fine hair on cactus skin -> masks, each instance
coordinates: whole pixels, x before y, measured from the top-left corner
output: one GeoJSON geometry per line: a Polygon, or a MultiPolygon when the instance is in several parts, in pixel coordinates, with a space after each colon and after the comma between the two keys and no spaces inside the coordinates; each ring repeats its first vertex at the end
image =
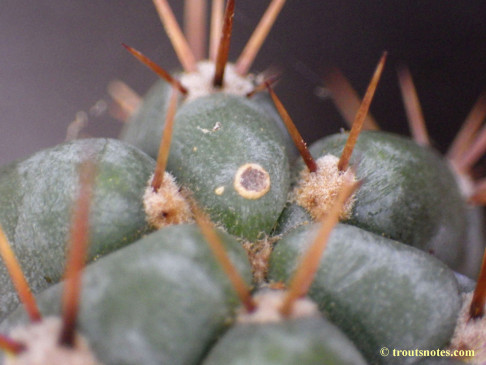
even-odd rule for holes
{"type": "MultiPolygon", "coordinates": [[[[445,155],[452,169],[456,174],[461,191],[468,204],[486,206],[486,179],[473,180],[473,169],[475,164],[479,162],[486,149],[486,128],[480,129],[482,123],[486,117],[486,93],[482,93],[478,98],[445,155]]],[[[400,65],[397,73],[403,101],[408,118],[409,127],[413,140],[418,144],[424,146],[431,146],[430,138],[416,89],[410,72],[406,66],[400,65]]],[[[353,126],[351,115],[356,115],[360,102],[356,92],[342,73],[337,69],[332,69],[324,78],[326,86],[329,90],[335,104],[349,126],[353,126]]],[[[379,125],[372,116],[368,115],[364,121],[363,126],[364,130],[380,130],[379,125]]]]}
{"type": "Polygon", "coordinates": [[[195,219],[203,234],[208,245],[229,279],[241,302],[248,312],[252,312],[255,308],[255,304],[251,296],[249,287],[246,284],[231,262],[211,222],[195,203],[193,205],[193,209],[195,213],[195,219]]]}
{"type": "Polygon", "coordinates": [[[62,301],[62,319],[52,317],[42,318],[39,311],[35,300],[23,275],[22,270],[13,253],[3,232],[0,229],[0,253],[7,266],[18,293],[31,319],[31,323],[26,326],[13,329],[10,335],[11,339],[7,337],[2,349],[14,355],[5,360],[7,365],[34,365],[38,364],[67,365],[99,365],[87,342],[76,330],[81,284],[81,276],[87,253],[89,242],[88,234],[89,208],[92,198],[92,186],[95,178],[96,166],[92,161],[86,160],[80,167],[79,172],[80,176],[78,197],[76,201],[72,216],[71,233],[68,258],[66,262],[65,277],[65,286],[62,301]]]}
{"type": "MultiPolygon", "coordinates": [[[[28,308],[35,308],[31,315],[39,318],[27,327],[14,329],[11,334],[14,339],[0,335],[0,344],[3,350],[13,354],[7,361],[7,365],[34,365],[48,363],[54,365],[80,365],[101,364],[94,357],[85,339],[75,332],[78,301],[81,285],[80,277],[84,262],[83,257],[88,245],[88,216],[91,197],[91,186],[95,171],[92,163],[88,162],[82,165],[79,196],[74,210],[71,231],[70,255],[67,260],[66,277],[66,286],[63,298],[63,317],[61,321],[55,317],[40,318],[33,296],[23,303],[28,308]]],[[[258,293],[253,299],[248,287],[231,262],[225,251],[216,231],[207,217],[197,206],[193,204],[195,219],[215,256],[230,280],[244,307],[237,318],[239,323],[257,323],[280,322],[285,320],[318,316],[316,304],[302,296],[306,294],[332,228],[337,223],[339,212],[358,184],[348,181],[343,188],[328,216],[323,220],[322,227],[313,244],[305,255],[297,270],[288,293],[280,293],[271,291],[258,293]]],[[[12,257],[8,266],[19,273],[16,277],[22,276],[21,270],[0,230],[0,251],[3,257],[12,257]]],[[[30,292],[27,285],[18,292],[30,292]]]]}
{"type": "MultiPolygon", "coordinates": [[[[329,155],[324,156],[314,161],[305,144],[291,121],[289,116],[273,91],[269,88],[272,97],[296,144],[307,167],[301,171],[298,183],[292,193],[292,200],[306,209],[315,220],[320,220],[330,209],[335,198],[348,178],[355,179],[355,173],[348,167],[350,158],[366,118],[372,100],[384,67],[386,56],[386,51],[380,59],[362,102],[358,109],[340,158],[329,155]]],[[[352,197],[345,206],[339,217],[343,220],[350,218],[353,202],[352,197]]]]}
{"type": "MultiPolygon", "coordinates": [[[[475,205],[486,205],[486,187],[485,180],[471,181],[473,177],[473,167],[480,159],[486,150],[486,129],[479,130],[486,116],[486,93],[482,93],[478,98],[445,155],[452,168],[458,175],[458,182],[465,197],[468,202],[475,205]]],[[[430,146],[430,139],[426,124],[411,74],[406,66],[401,65],[397,71],[399,83],[411,133],[414,140],[418,145],[430,146]]],[[[324,78],[326,88],[328,88],[336,106],[350,127],[353,123],[351,116],[356,115],[360,101],[356,92],[342,73],[337,69],[332,69],[324,78]]],[[[368,115],[362,127],[367,130],[380,130],[379,125],[372,116],[368,115]]]]}
{"type": "MultiPolygon", "coordinates": [[[[446,156],[451,168],[456,174],[459,186],[464,198],[469,204],[482,206],[486,205],[486,185],[484,178],[477,181],[473,180],[473,167],[479,160],[486,150],[486,133],[484,128],[480,130],[481,125],[486,117],[486,94],[482,93],[472,108],[458,133],[447,151],[446,156]]],[[[486,249],[482,256],[482,262],[474,292],[463,294],[463,304],[457,320],[455,331],[449,346],[449,350],[473,350],[475,355],[473,361],[468,357],[463,358],[475,364],[483,363],[486,358],[486,353],[484,349],[486,345],[486,322],[485,318],[486,290],[486,249]]],[[[431,143],[426,124],[411,74],[407,67],[402,64],[397,71],[399,83],[411,133],[415,142],[420,145],[430,147],[431,143]]],[[[355,109],[358,102],[356,93],[342,74],[338,70],[334,70],[326,77],[326,86],[330,89],[336,105],[344,116],[350,110],[355,109]]],[[[371,130],[379,129],[378,124],[371,118],[364,128],[371,130]]]]}
{"type": "MultiPolygon", "coordinates": [[[[246,73],[283,5],[285,1],[273,0],[261,20],[236,64],[229,63],[228,59],[235,5],[236,1],[228,1],[224,10],[215,2],[210,22],[220,24],[220,31],[211,35],[210,59],[204,62],[194,55],[189,44],[176,21],[167,1],[153,1],[182,66],[183,72],[173,76],[140,52],[124,44],[125,48],[140,61],[155,72],[166,82],[181,92],[176,120],[190,119],[185,122],[176,122],[172,152],[168,164],[168,169],[175,177],[178,185],[183,186],[199,203],[210,204],[212,209],[207,210],[211,218],[222,224],[231,233],[251,240],[270,234],[273,224],[285,202],[289,183],[287,171],[283,166],[288,164],[294,147],[286,143],[284,156],[280,150],[280,139],[287,139],[287,134],[280,126],[271,103],[253,95],[262,90],[262,86],[274,81],[273,76],[266,80],[246,73]],[[248,129],[240,135],[254,135],[261,139],[249,153],[235,154],[226,160],[227,150],[232,148],[233,141],[238,142],[239,135],[232,135],[241,128],[248,129]],[[207,146],[197,136],[193,128],[198,132],[213,134],[218,142],[207,146]],[[195,162],[203,155],[213,150],[212,164],[203,170],[198,167],[205,165],[206,161],[195,162]],[[242,221],[254,221],[256,228],[242,228],[242,221]],[[266,215],[266,219],[257,227],[257,214],[266,215]],[[194,161],[185,170],[179,169],[186,160],[194,161]],[[257,206],[265,207],[269,211],[264,214],[257,206]],[[273,162],[267,161],[266,157],[274,156],[273,162]],[[190,150],[185,150],[188,143],[193,145],[190,150]],[[275,119],[276,123],[270,123],[265,119],[275,119]],[[202,115],[196,114],[202,109],[206,110],[202,115]],[[226,177],[231,173],[231,185],[226,177]],[[236,114],[231,116],[224,116],[229,112],[236,114]],[[228,172],[220,171],[224,165],[228,172]],[[216,38],[218,45],[213,53],[216,38]],[[203,180],[209,183],[200,187],[203,180]],[[201,102],[202,108],[194,106],[201,102]],[[210,181],[220,179],[213,185],[210,181]],[[282,133],[274,132],[278,128],[282,133]],[[241,198],[251,202],[242,202],[241,198]],[[205,114],[208,119],[201,119],[205,114]]],[[[137,128],[145,121],[144,110],[151,110],[148,105],[141,105],[139,114],[135,114],[122,133],[122,139],[139,147],[154,157],[155,144],[149,147],[143,143],[137,128]]],[[[160,132],[163,121],[158,124],[150,122],[149,132],[141,132],[151,136],[160,132]]],[[[168,152],[169,144],[163,141],[156,146],[160,152],[162,147],[168,152]]],[[[192,13],[196,8],[188,3],[186,10],[192,13]]],[[[118,103],[123,106],[123,96],[119,97],[115,94],[118,103]]],[[[188,31],[191,35],[206,30],[188,31]]]]}
{"type": "Polygon", "coordinates": [[[181,189],[177,185],[175,179],[170,173],[166,172],[166,167],[170,148],[174,118],[176,110],[179,91],[174,81],[171,95],[167,112],[166,121],[157,159],[157,163],[154,174],[151,178],[143,198],[144,206],[147,216],[147,220],[150,225],[158,229],[171,224],[176,224],[185,223],[191,221],[191,214],[189,204],[181,193],[181,189]]]}
{"type": "Polygon", "coordinates": [[[348,200],[352,197],[353,192],[359,187],[359,182],[354,181],[354,176],[348,175],[336,197],[335,200],[328,213],[322,221],[320,230],[318,232],[314,241],[308,250],[304,255],[300,264],[297,269],[291,282],[289,290],[282,305],[281,311],[282,315],[287,316],[290,314],[293,302],[298,298],[306,294],[310,287],[313,278],[318,268],[320,260],[325,249],[330,233],[339,220],[339,217],[348,200]]]}
{"type": "MultiPolygon", "coordinates": [[[[288,292],[276,298],[268,296],[251,296],[250,288],[236,271],[218,240],[218,235],[212,227],[212,223],[192,201],[195,219],[212,250],[232,283],[243,305],[243,321],[259,312],[262,307],[272,306],[279,320],[299,317],[301,303],[303,315],[316,314],[315,305],[299,301],[309,289],[330,233],[346,203],[352,201],[352,193],[360,186],[355,181],[353,168],[349,169],[349,159],[365,119],[371,99],[384,63],[385,56],[383,56],[355,119],[341,158],[332,162],[343,181],[336,189],[337,193],[327,213],[314,218],[320,220],[324,217],[319,233],[308,251],[304,253],[302,262],[298,267],[290,283],[288,292]]],[[[54,328],[54,344],[63,350],[78,346],[83,347],[75,332],[80,283],[80,275],[87,246],[87,219],[90,196],[90,182],[93,178],[93,167],[87,164],[82,168],[79,199],[73,219],[72,247],[73,256],[69,258],[66,277],[68,282],[63,301],[64,313],[63,320],[52,325],[50,319],[42,319],[33,299],[23,299],[24,306],[32,308],[28,312],[33,322],[48,322],[50,328],[54,328]]],[[[170,145],[170,133],[179,96],[189,94],[182,80],[178,81],[137,51],[126,45],[127,49],[168,81],[173,89],[170,100],[155,173],[148,183],[147,192],[159,193],[172,178],[164,171],[170,145]]],[[[225,87],[225,74],[226,67],[235,1],[229,0],[223,17],[223,1],[214,1],[213,23],[221,23],[222,32],[218,36],[221,40],[212,57],[215,67],[211,71],[211,90],[218,90],[225,87]]],[[[194,72],[197,66],[197,60],[202,57],[202,51],[196,51],[199,40],[189,39],[185,41],[165,0],[154,0],[158,9],[186,72],[194,72]]],[[[241,173],[235,175],[235,190],[248,200],[259,199],[272,187],[267,172],[260,164],[246,164],[241,166],[241,173]],[[245,181],[248,175],[252,176],[250,184],[245,181]]],[[[256,85],[252,84],[253,91],[243,90],[249,98],[254,91],[260,91],[263,84],[268,88],[270,95],[299,149],[311,175],[316,173],[320,166],[311,156],[286,111],[269,85],[269,80],[256,85]]],[[[483,315],[485,297],[484,280],[482,272],[469,310],[467,321],[474,321],[483,315]]],[[[19,339],[12,333],[13,339],[0,335],[0,344],[17,359],[33,347],[27,340],[19,339]]],[[[428,145],[430,140],[420,117],[410,118],[420,120],[412,123],[413,133],[418,144],[428,145]]],[[[408,85],[403,87],[405,103],[412,109],[418,106],[417,98],[407,98],[407,93],[416,93],[410,85],[410,77],[402,72],[400,81],[408,85]]],[[[252,57],[246,55],[258,48],[254,45],[251,52],[243,52],[242,59],[234,67],[236,73],[247,73],[252,57]]],[[[460,171],[465,172],[474,162],[471,153],[463,152],[460,171]]],[[[468,199],[480,201],[486,194],[476,186],[475,194],[469,192],[468,199]]],[[[163,200],[161,212],[155,212],[154,216],[166,218],[173,215],[167,212],[167,203],[163,200]]],[[[480,134],[472,145],[476,155],[485,143],[480,134]]],[[[19,296],[28,298],[29,289],[25,286],[19,291],[19,296]]],[[[273,1],[269,9],[280,8],[284,1],[273,1]]],[[[0,246],[6,246],[7,241],[3,232],[0,236],[0,246]]],[[[180,189],[174,184],[169,195],[174,196],[180,189]]],[[[82,360],[82,364],[98,363],[96,359],[82,360]]],[[[215,191],[216,196],[225,192],[218,187],[215,191]]],[[[187,217],[192,217],[191,209],[186,206],[187,217]]],[[[258,31],[258,40],[266,32],[258,31]]],[[[186,30],[187,36],[198,32],[186,30]]],[[[13,281],[22,282],[21,276],[17,280],[13,274],[13,281]]],[[[58,363],[71,364],[64,359],[58,363]]],[[[262,321],[258,314],[256,321],[262,321]]],[[[58,364],[53,360],[48,361],[53,364],[58,364]]],[[[19,272],[19,268],[10,270],[19,272]]],[[[460,341],[460,349],[464,344],[460,341]]]]}
{"type": "Polygon", "coordinates": [[[260,293],[252,298],[249,289],[231,262],[212,224],[205,214],[196,205],[192,205],[195,213],[195,219],[214,255],[232,283],[234,289],[238,294],[243,307],[237,320],[244,323],[253,322],[263,323],[316,315],[317,311],[315,304],[305,298],[319,265],[320,259],[325,249],[328,238],[333,228],[339,220],[340,213],[347,202],[360,184],[348,176],[337,196],[330,210],[321,223],[321,227],[309,249],[304,253],[300,264],[297,268],[288,289],[285,293],[277,294],[272,291],[260,293]]]}

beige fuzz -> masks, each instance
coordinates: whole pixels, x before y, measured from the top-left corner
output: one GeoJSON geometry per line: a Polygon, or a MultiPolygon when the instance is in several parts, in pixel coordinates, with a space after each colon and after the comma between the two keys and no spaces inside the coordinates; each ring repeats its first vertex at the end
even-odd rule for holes
{"type": "Polygon", "coordinates": [[[243,77],[236,73],[233,64],[229,63],[226,65],[224,77],[224,83],[223,88],[215,88],[213,85],[213,81],[215,70],[215,66],[214,62],[208,61],[204,61],[197,63],[198,70],[195,72],[187,73],[183,73],[180,78],[181,84],[188,89],[188,93],[186,101],[194,100],[194,99],[212,94],[223,90],[225,93],[243,96],[254,89],[254,84],[251,76],[247,76],[243,77]]]}
{"type": "Polygon", "coordinates": [[[449,348],[451,350],[474,350],[474,357],[463,357],[462,360],[472,364],[482,364],[486,363],[486,316],[476,319],[470,319],[469,311],[473,295],[472,291],[471,293],[463,294],[463,304],[459,314],[454,333],[449,348]]]}
{"type": "Polygon", "coordinates": [[[271,253],[272,253],[273,245],[280,237],[267,237],[263,239],[255,242],[244,241],[243,246],[247,253],[251,267],[252,267],[253,279],[256,284],[261,284],[265,282],[268,270],[269,261],[271,253]]]}
{"type": "Polygon", "coordinates": [[[286,295],[286,291],[276,290],[263,290],[254,295],[253,299],[256,305],[256,309],[249,314],[243,307],[237,318],[237,322],[242,323],[260,323],[279,322],[288,319],[293,319],[320,315],[316,304],[308,298],[300,298],[293,304],[292,311],[288,317],[284,317],[280,312],[284,299],[286,295]]]}
{"type": "Polygon", "coordinates": [[[189,203],[187,202],[176,183],[174,177],[169,173],[165,171],[163,183],[157,192],[155,192],[151,185],[152,177],[149,180],[149,184],[145,191],[143,199],[147,222],[152,226],[159,229],[168,225],[186,223],[192,221],[192,215],[189,203]]]}
{"type": "MultiPolygon", "coordinates": [[[[343,172],[339,171],[337,167],[339,159],[331,155],[326,155],[316,160],[317,168],[316,172],[311,173],[306,166],[301,172],[298,184],[292,193],[291,200],[303,207],[310,213],[314,220],[321,220],[328,212],[334,203],[336,198],[346,181],[349,181],[349,176],[351,173],[352,181],[356,180],[353,171],[349,168],[343,172]]],[[[346,203],[339,217],[342,220],[348,219],[351,215],[354,199],[354,194],[346,203]]]]}
{"type": "Polygon", "coordinates": [[[6,358],[5,365],[100,365],[101,363],[93,355],[86,340],[79,334],[76,335],[74,348],[59,345],[59,337],[62,326],[60,318],[48,317],[38,322],[32,323],[24,327],[15,328],[10,335],[12,339],[24,344],[27,349],[18,355],[13,355],[6,358]]]}

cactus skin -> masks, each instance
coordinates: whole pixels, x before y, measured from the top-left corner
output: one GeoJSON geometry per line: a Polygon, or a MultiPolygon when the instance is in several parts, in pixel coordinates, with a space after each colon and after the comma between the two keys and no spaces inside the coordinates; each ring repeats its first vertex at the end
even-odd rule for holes
{"type": "Polygon", "coordinates": [[[475,206],[468,206],[466,211],[467,227],[467,238],[463,243],[465,254],[462,264],[457,269],[457,271],[471,278],[477,278],[480,271],[483,254],[485,249],[486,235],[484,223],[485,219],[483,209],[483,207],[475,206]]]}
{"type": "Polygon", "coordinates": [[[306,209],[294,203],[287,203],[280,216],[277,222],[277,224],[272,234],[274,236],[283,236],[293,230],[303,225],[306,225],[313,222],[312,218],[306,209]]]}
{"type": "Polygon", "coordinates": [[[149,90],[145,96],[142,104],[122,130],[120,137],[121,140],[131,144],[139,148],[153,158],[157,157],[163,129],[165,124],[165,119],[171,92],[171,87],[165,80],[158,80],[149,90]]]}
{"type": "Polygon", "coordinates": [[[289,165],[284,144],[277,128],[271,119],[246,98],[224,94],[217,94],[206,97],[202,97],[183,105],[176,114],[172,144],[167,168],[176,178],[179,184],[189,189],[197,201],[208,213],[214,222],[221,224],[232,234],[253,241],[271,232],[285,204],[290,183],[289,174],[289,165]],[[257,199],[249,199],[240,195],[233,186],[237,169],[248,163],[257,163],[268,172],[270,179],[270,191],[257,199]],[[216,194],[216,189],[221,187],[225,190],[220,194],[216,194]],[[213,130],[217,122],[218,128],[213,130]]]}
{"type": "MultiPolygon", "coordinates": [[[[167,168],[175,177],[178,183],[189,189],[198,202],[208,211],[214,221],[221,224],[231,233],[249,240],[254,240],[270,233],[285,203],[289,186],[289,167],[288,157],[295,156],[295,149],[288,136],[279,126],[282,122],[268,99],[257,95],[252,99],[224,93],[217,93],[182,103],[176,115],[171,149],[167,168]],[[233,188],[234,175],[239,167],[247,162],[258,163],[269,172],[271,181],[271,190],[261,198],[254,200],[242,198],[233,188]],[[225,187],[222,195],[214,194],[217,187],[225,187]],[[221,125],[217,131],[211,131],[216,125],[221,125]]],[[[150,90],[132,120],[122,132],[121,139],[139,147],[152,156],[157,156],[171,86],[160,80],[150,90]]]]}
{"type": "MultiPolygon", "coordinates": [[[[153,142],[148,143],[153,145],[154,146],[158,146],[158,142],[160,139],[159,137],[160,133],[152,133],[148,127],[148,131],[147,135],[151,138],[153,142]]],[[[254,230],[249,233],[243,233],[244,236],[253,237],[252,235],[261,233],[261,232],[268,233],[268,230],[261,231],[257,229],[254,230]]],[[[134,285],[132,289],[130,291],[127,289],[128,294],[126,295],[130,296],[131,295],[139,289],[140,289],[138,285],[134,285]]],[[[120,302],[115,299],[113,299],[111,303],[111,308],[118,308],[119,303],[120,302]]],[[[295,225],[286,225],[288,226],[283,226],[284,229],[281,233],[295,228],[295,225]]],[[[181,335],[179,339],[177,339],[178,343],[183,343],[185,348],[185,341],[187,341],[187,338],[186,338],[182,336],[181,335]]],[[[294,218],[297,217],[297,220],[304,219],[306,219],[305,215],[301,215],[297,213],[293,215],[294,218]]],[[[150,306],[149,305],[147,309],[146,303],[143,303],[144,305],[142,309],[141,305],[139,310],[145,311],[144,310],[150,311],[152,307],[150,306]]],[[[152,147],[152,151],[150,153],[154,156],[156,155],[158,148],[159,147],[152,147]]],[[[160,114],[158,117],[159,119],[161,114],[162,115],[166,115],[165,114],[165,109],[162,104],[160,106],[160,110],[164,110],[162,113],[157,113],[160,114]]],[[[140,360],[140,358],[136,358],[138,359],[132,359],[138,363],[140,361],[144,361],[145,364],[152,360],[148,359],[145,363],[145,360],[140,360]]],[[[97,284],[94,279],[90,281],[89,280],[89,284],[93,286],[94,288],[97,284]]],[[[107,317],[107,316],[108,315],[104,314],[98,317],[99,322],[103,319],[107,317]]],[[[126,319],[122,316],[120,317],[123,319],[118,318],[118,321],[120,321],[120,323],[127,323],[123,321],[126,319]]],[[[162,124],[157,124],[156,129],[160,131],[162,128],[162,124]]],[[[123,363],[123,360],[117,359],[116,360],[112,360],[116,363],[123,363]]],[[[233,221],[226,225],[231,229],[232,229],[233,225],[233,221]]],[[[155,304],[155,300],[153,306],[155,310],[159,309],[157,305],[157,304],[161,304],[159,303],[155,304]]],[[[141,142],[140,142],[139,146],[142,147],[145,145],[145,141],[141,142]]],[[[122,276],[124,272],[118,271],[116,272],[122,276]]],[[[131,302],[126,306],[130,306],[134,303],[139,303],[137,302],[131,302]]],[[[127,351],[131,353],[125,355],[128,357],[134,353],[129,351],[127,351]]],[[[206,293],[202,293],[198,295],[202,296],[200,297],[204,297],[206,293]]],[[[131,330],[133,326],[129,326],[131,325],[129,324],[126,326],[131,330]]],[[[147,275],[151,275],[153,273],[148,271],[147,275]]],[[[186,356],[184,351],[180,350],[178,350],[186,356]]],[[[160,363],[159,359],[158,359],[153,362],[160,363]]],[[[177,359],[168,359],[170,360],[174,360],[177,364],[177,359]]],[[[217,218],[216,216],[216,220],[221,221],[218,216],[217,218]]],[[[115,351],[116,351],[120,348],[118,348],[119,344],[117,344],[117,347],[115,351]]],[[[178,310],[176,306],[173,310],[174,311],[178,310]]],[[[145,352],[137,352],[136,354],[142,353],[145,354],[145,352]]],[[[117,293],[117,297],[120,297],[120,293],[117,293]]],[[[109,315],[112,315],[112,312],[110,310],[109,315]]],[[[150,267],[150,269],[154,270],[154,267],[150,267]]],[[[132,126],[136,125],[136,123],[133,123],[132,126]]],[[[101,260],[106,260],[101,258],[100,263],[101,265],[101,260]]],[[[158,285],[154,284],[154,288],[158,285]]],[[[199,359],[195,362],[199,363],[199,359]]],[[[118,333],[119,332],[113,331],[114,333],[118,333]]],[[[163,102],[163,98],[162,100],[159,102],[163,102]]],[[[143,111],[147,113],[149,112],[147,111],[143,111]]],[[[202,163],[198,165],[202,166],[202,163]]],[[[213,219],[215,215],[213,213],[213,219]]],[[[89,292],[92,294],[93,292],[94,291],[89,292]]],[[[112,335],[108,335],[109,338],[112,335]]],[[[154,355],[154,358],[158,356],[154,355]]],[[[148,296],[150,299],[150,294],[148,296]]],[[[144,295],[145,297],[145,293],[143,293],[144,295]]],[[[320,362],[321,358],[320,360],[317,360],[320,362]]],[[[211,204],[208,205],[211,206],[211,204]]],[[[115,298],[115,296],[112,297],[115,298]]],[[[277,332],[279,331],[278,329],[277,332]]],[[[246,352],[245,355],[247,354],[246,352]]],[[[184,361],[186,360],[185,358],[184,361]]]]}
{"type": "Polygon", "coordinates": [[[260,108],[264,114],[273,119],[275,124],[278,128],[285,145],[286,151],[288,157],[291,162],[295,160],[299,155],[299,153],[284,123],[281,118],[279,113],[276,108],[269,94],[265,92],[261,92],[252,96],[250,100],[260,108]]]}
{"type": "MultiPolygon", "coordinates": [[[[98,169],[94,190],[94,199],[91,210],[91,222],[90,226],[91,244],[89,261],[133,242],[149,230],[145,220],[142,198],[146,183],[152,173],[155,163],[150,157],[133,147],[116,140],[104,139],[89,139],[71,142],[41,151],[24,160],[2,167],[0,171],[0,222],[25,272],[33,291],[37,292],[60,280],[65,267],[65,249],[69,236],[71,213],[76,197],[79,181],[78,166],[87,154],[93,157],[98,169]]],[[[0,319],[19,303],[5,267],[0,265],[0,319]]]]}
{"type": "MultiPolygon", "coordinates": [[[[466,206],[453,175],[445,161],[433,150],[419,146],[411,140],[384,132],[364,131],[358,139],[351,162],[356,164],[358,178],[363,178],[364,182],[357,194],[350,223],[364,229],[419,248],[434,255],[455,269],[461,265],[464,254],[463,243],[467,235],[466,206]]],[[[309,150],[316,157],[329,153],[339,157],[348,135],[340,134],[327,137],[314,143],[309,150]]]]}
{"type": "MultiPolygon", "coordinates": [[[[136,146],[155,159],[158,153],[162,133],[165,123],[165,118],[171,91],[171,87],[165,80],[159,80],[153,84],[144,97],[142,104],[126,124],[122,130],[120,136],[121,140],[136,146]]],[[[282,138],[285,141],[286,151],[290,161],[299,155],[294,144],[270,97],[265,93],[256,93],[248,102],[272,119],[277,127],[282,138]]],[[[181,100],[181,106],[185,102],[181,100]]]]}
{"type": "MultiPolygon", "coordinates": [[[[86,336],[98,358],[106,365],[117,365],[196,364],[226,326],[231,318],[238,300],[226,276],[217,263],[198,228],[193,224],[167,227],[146,236],[132,245],[104,257],[86,268],[84,272],[80,316],[78,321],[80,332],[86,336]]],[[[228,235],[221,233],[221,237],[232,261],[246,280],[251,280],[251,272],[245,252],[239,243],[228,235]]],[[[58,284],[41,293],[38,297],[41,312],[45,315],[58,315],[62,284],[58,284]]],[[[2,322],[2,331],[27,320],[22,307],[2,322]]]]}
{"type": "Polygon", "coordinates": [[[273,323],[240,323],[231,328],[218,342],[211,350],[207,358],[203,361],[202,365],[239,365],[254,364],[277,365],[292,365],[296,364],[309,365],[319,364],[356,365],[367,364],[362,356],[352,343],[347,339],[339,329],[321,317],[302,318],[273,323]]]}
{"type": "MultiPolygon", "coordinates": [[[[453,332],[460,303],[458,284],[452,271],[436,259],[417,249],[349,225],[339,224],[331,234],[318,271],[308,295],[317,302],[321,310],[327,314],[329,319],[347,334],[368,360],[373,363],[403,363],[404,358],[380,357],[379,349],[384,346],[393,349],[438,349],[447,344],[453,332]]],[[[312,234],[315,224],[307,227],[294,230],[277,243],[270,260],[269,279],[276,281],[287,281],[294,269],[298,256],[312,240],[312,234]]]]}

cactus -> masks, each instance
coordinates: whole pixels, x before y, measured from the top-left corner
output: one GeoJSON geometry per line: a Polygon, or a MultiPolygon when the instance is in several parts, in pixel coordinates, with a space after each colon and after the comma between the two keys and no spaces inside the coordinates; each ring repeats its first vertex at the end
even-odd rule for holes
{"type": "MultiPolygon", "coordinates": [[[[0,251],[5,262],[2,273],[2,315],[11,312],[0,325],[0,344],[8,353],[5,364],[43,363],[62,364],[160,364],[297,363],[310,364],[421,363],[423,355],[387,356],[379,350],[463,350],[474,345],[453,335],[461,304],[461,289],[472,284],[454,271],[478,272],[479,263],[469,264],[472,250],[483,249],[482,227],[472,220],[467,202],[485,200],[481,183],[472,190],[461,188],[461,180],[471,184],[468,172],[477,157],[463,151],[451,151],[452,167],[427,145],[427,138],[411,141],[379,131],[360,133],[385,60],[383,56],[349,132],[319,140],[309,151],[270,84],[272,80],[245,77],[253,56],[243,56],[234,67],[226,64],[235,1],[227,1],[222,31],[211,38],[220,47],[210,62],[196,62],[173,22],[166,0],[154,0],[186,71],[170,75],[132,47],[126,48],[166,80],[156,83],[121,135],[126,142],[95,139],[72,141],[0,169],[0,251]],[[15,298],[7,270],[23,305],[11,313],[15,298]],[[195,76],[206,85],[203,94],[188,80],[195,76]],[[312,180],[310,197],[301,199],[307,180],[312,180]],[[49,285],[62,279],[60,266],[67,258],[65,282],[49,285]],[[290,164],[296,149],[303,157],[290,164]],[[177,209],[184,210],[183,219],[175,218],[177,209]],[[143,216],[142,205],[153,218],[143,216]],[[168,208],[168,199],[178,206],[168,208]],[[83,269],[85,257],[91,262],[83,269]]],[[[484,311],[484,271],[476,288],[465,321],[478,321],[484,311]]],[[[284,1],[273,0],[266,20],[275,16],[284,1]]],[[[223,1],[214,0],[213,20],[220,18],[223,1]]],[[[424,137],[423,126],[412,118],[415,135],[424,137]]],[[[464,129],[472,141],[477,126],[464,129]]],[[[478,136],[472,150],[482,145],[478,136]]],[[[404,92],[406,102],[411,95],[409,89],[404,92]]]]}

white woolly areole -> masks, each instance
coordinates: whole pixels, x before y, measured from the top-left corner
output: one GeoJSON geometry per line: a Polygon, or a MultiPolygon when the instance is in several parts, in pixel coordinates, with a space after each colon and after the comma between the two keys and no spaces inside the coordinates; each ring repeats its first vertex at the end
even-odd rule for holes
{"type": "Polygon", "coordinates": [[[59,338],[62,326],[62,322],[60,318],[52,317],[43,318],[40,322],[35,322],[23,327],[18,327],[13,330],[10,335],[11,338],[25,345],[26,350],[17,355],[5,357],[5,365],[102,365],[94,356],[86,340],[80,335],[76,333],[74,347],[70,347],[59,345],[59,338]]]}
{"type": "Polygon", "coordinates": [[[149,179],[148,185],[145,191],[143,199],[144,207],[146,215],[146,219],[149,224],[157,229],[174,224],[186,223],[192,221],[192,214],[189,204],[181,193],[179,188],[176,183],[174,178],[170,173],[165,172],[162,184],[157,192],[152,188],[151,184],[153,176],[149,179]]]}
{"type": "Polygon", "coordinates": [[[293,319],[320,315],[316,304],[308,298],[298,298],[293,305],[291,314],[285,318],[280,312],[284,299],[286,295],[286,291],[274,290],[264,290],[254,295],[253,299],[256,305],[256,308],[253,312],[249,313],[243,308],[237,317],[237,323],[259,323],[280,322],[289,319],[293,319]]]}
{"type": "Polygon", "coordinates": [[[209,95],[221,91],[232,94],[243,96],[254,89],[253,77],[247,76],[243,77],[236,73],[234,65],[230,63],[226,64],[224,76],[224,83],[222,88],[215,88],[213,85],[213,81],[215,70],[215,64],[211,61],[202,61],[197,64],[198,69],[196,72],[186,73],[182,73],[180,77],[180,83],[189,90],[185,101],[190,101],[200,97],[209,95]]]}
{"type": "MultiPolygon", "coordinates": [[[[316,160],[317,168],[315,172],[311,173],[307,167],[301,171],[298,184],[292,193],[292,200],[299,205],[303,207],[310,213],[314,220],[321,220],[328,212],[334,203],[337,196],[342,189],[344,184],[349,180],[351,174],[352,182],[356,180],[354,173],[350,168],[344,171],[339,171],[338,166],[339,158],[332,155],[325,155],[316,160]]],[[[342,220],[350,218],[355,198],[353,193],[353,196],[349,198],[342,211],[339,218],[342,220]]]]}
{"type": "Polygon", "coordinates": [[[462,295],[463,302],[461,310],[460,310],[453,337],[450,344],[449,349],[454,350],[474,350],[474,357],[466,357],[462,359],[472,364],[482,364],[486,363],[486,316],[475,319],[470,319],[469,312],[470,307],[473,296],[473,292],[462,295]]]}

